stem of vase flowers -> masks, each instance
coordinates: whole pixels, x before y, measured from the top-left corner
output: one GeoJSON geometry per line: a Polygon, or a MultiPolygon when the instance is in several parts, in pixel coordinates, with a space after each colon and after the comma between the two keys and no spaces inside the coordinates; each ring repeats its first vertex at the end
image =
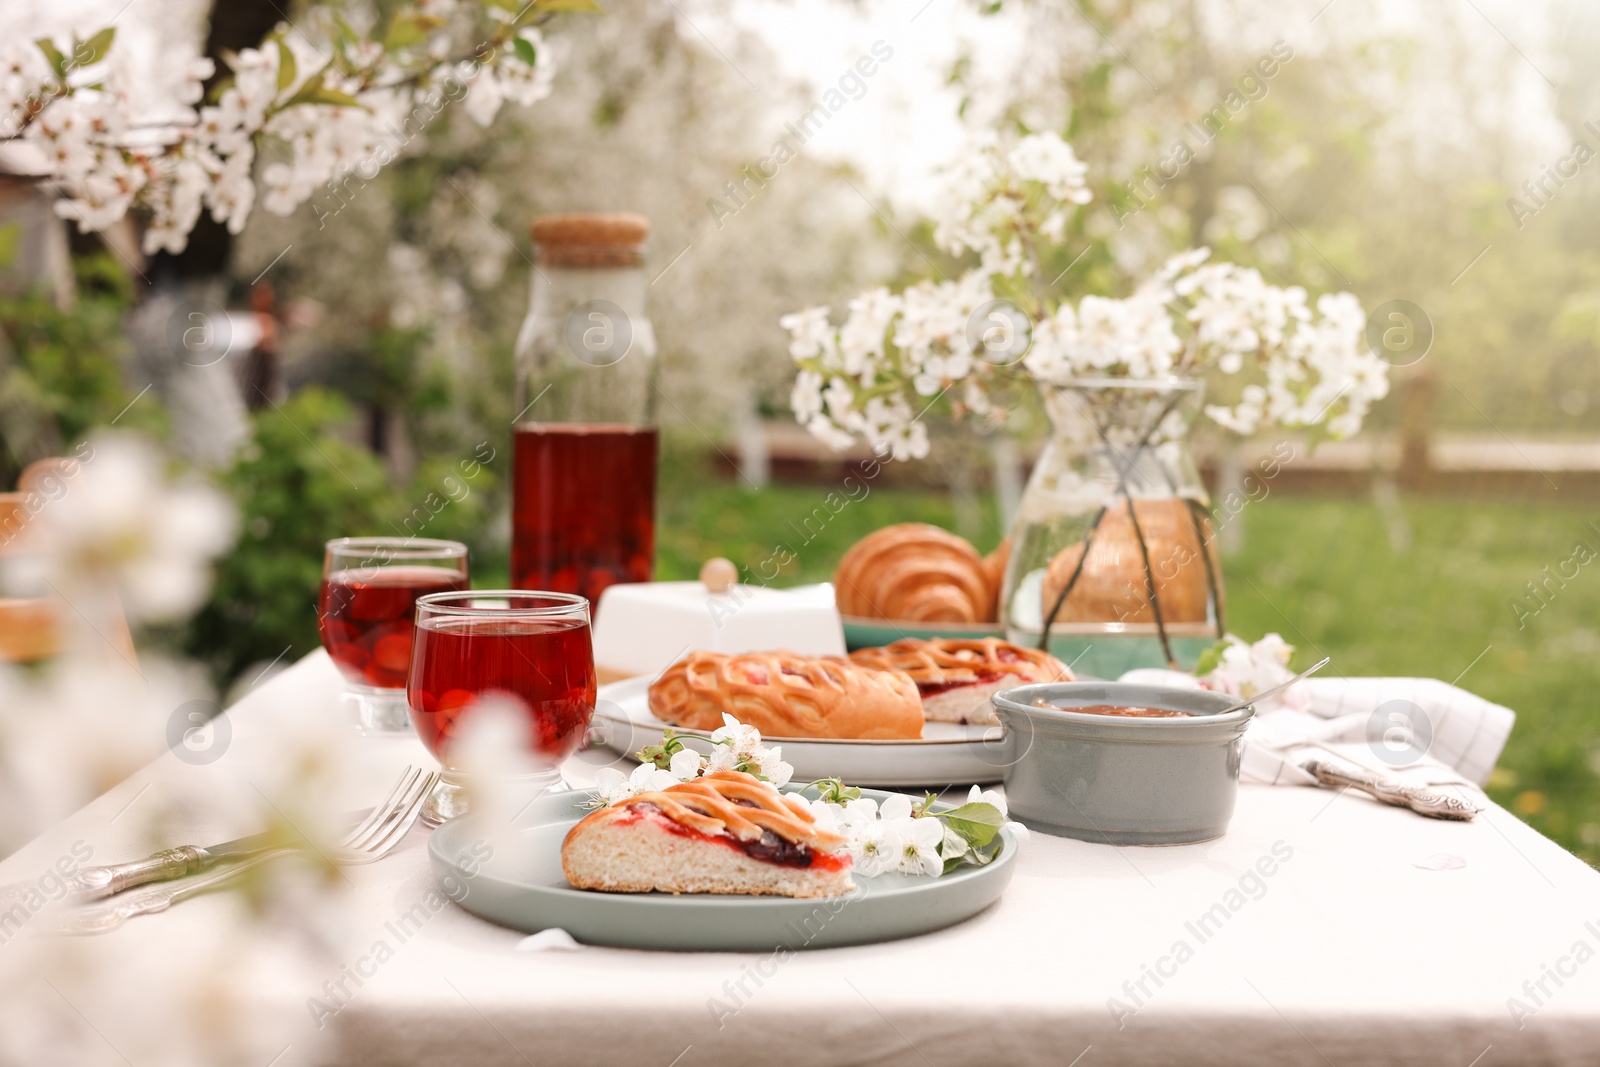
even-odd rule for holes
{"type": "MultiPolygon", "coordinates": [[[[1224,613],[1224,606],[1217,575],[1218,570],[1210,547],[1212,539],[1208,539],[1205,534],[1204,519],[1208,519],[1209,515],[1198,501],[1191,498],[1183,498],[1188,507],[1190,517],[1205,566],[1205,570],[1211,602],[1215,608],[1217,624],[1217,636],[1219,640],[1226,632],[1224,613]]],[[[1169,486],[1173,485],[1172,479],[1168,476],[1169,486]]]]}
{"type": "Polygon", "coordinates": [[[1157,593],[1154,573],[1149,554],[1148,545],[1137,517],[1133,499],[1126,492],[1124,496],[1129,517],[1134,530],[1139,547],[1146,580],[1147,591],[1164,658],[1171,669],[1179,669],[1172,651],[1157,593]]]}
{"type": "Polygon", "coordinates": [[[1085,532],[1083,549],[1073,571],[1054,603],[1044,622],[1038,647],[1040,651],[1048,652],[1050,629],[1083,572],[1098,526],[1110,509],[1102,505],[1085,532]]]}
{"type": "MultiPolygon", "coordinates": [[[[1147,590],[1164,656],[1170,666],[1177,668],[1157,598],[1153,572],[1150,564],[1148,546],[1133,510],[1133,502],[1128,487],[1128,479],[1135,462],[1110,441],[1108,430],[1091,413],[1087,419],[1105,446],[1120,458],[1117,493],[1126,501],[1143,560],[1147,583],[1147,590]]],[[[1085,533],[1083,551],[1073,573],[1043,623],[1039,647],[1040,651],[1048,651],[1050,630],[1073,587],[1081,575],[1093,544],[1094,535],[1110,506],[1103,506],[1085,533]]],[[[1183,398],[1180,392],[1174,395],[1145,429],[1133,449],[1134,458],[1147,447],[1154,434],[1183,398]]],[[[1162,466],[1163,475],[1171,487],[1173,481],[1162,466]]]]}
{"type": "MultiPolygon", "coordinates": [[[[1204,563],[1210,602],[1215,607],[1217,626],[1216,636],[1220,639],[1226,632],[1224,607],[1217,575],[1219,570],[1210,548],[1211,540],[1205,534],[1205,520],[1210,517],[1198,501],[1187,497],[1180,497],[1185,504],[1204,563]]],[[[1156,465],[1169,489],[1177,496],[1178,492],[1177,482],[1172,473],[1158,457],[1156,465]]]]}

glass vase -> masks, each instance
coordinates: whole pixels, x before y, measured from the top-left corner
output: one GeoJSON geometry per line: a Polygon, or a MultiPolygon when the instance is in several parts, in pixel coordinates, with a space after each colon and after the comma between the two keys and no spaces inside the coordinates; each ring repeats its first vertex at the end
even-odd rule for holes
{"type": "Polygon", "coordinates": [[[1081,676],[1113,679],[1133,667],[1189,667],[1224,631],[1224,591],[1208,499],[1188,445],[1189,429],[1202,404],[1203,384],[1195,379],[1106,379],[1040,383],[1041,398],[1052,425],[1052,434],[1027,483],[1010,536],[1010,552],[1002,591],[1001,618],[1011,642],[1048,649],[1081,676]]]}

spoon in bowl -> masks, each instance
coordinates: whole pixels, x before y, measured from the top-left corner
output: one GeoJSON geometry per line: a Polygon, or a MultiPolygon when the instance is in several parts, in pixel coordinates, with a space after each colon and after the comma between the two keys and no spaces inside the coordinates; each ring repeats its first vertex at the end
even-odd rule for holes
{"type": "Polygon", "coordinates": [[[1217,714],[1226,714],[1261,702],[1279,694],[1318,671],[1330,662],[1331,658],[1327,656],[1290,679],[1278,685],[1257,693],[1228,707],[1217,714]]]}

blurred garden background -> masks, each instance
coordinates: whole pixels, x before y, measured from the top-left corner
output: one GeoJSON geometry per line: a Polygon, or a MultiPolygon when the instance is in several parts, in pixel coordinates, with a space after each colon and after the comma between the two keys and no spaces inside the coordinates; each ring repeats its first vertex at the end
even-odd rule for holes
{"type": "MultiPolygon", "coordinates": [[[[183,251],[142,251],[137,214],[85,233],[52,212],[60,191],[0,144],[0,483],[106,425],[154,436],[177,464],[226,488],[241,510],[239,542],[220,562],[210,602],[189,622],[139,633],[141,644],[200,660],[220,693],[318,648],[315,607],[323,541],[341,535],[412,533],[468,541],[480,587],[506,576],[513,342],[528,304],[535,214],[630,210],[651,218],[649,308],[660,347],[663,433],[657,577],[690,577],[714,554],[752,569],[839,483],[845,463],[794,426],[785,313],[966,266],[936,248],[927,214],[930,182],[981,130],[1056,131],[1088,162],[1093,200],[1039,271],[1063,292],[1121,295],[1173,252],[1202,244],[1279,284],[1355,293],[1369,310],[1408,300],[1428,341],[1392,367],[1393,388],[1354,443],[1294,439],[1295,460],[1231,522],[1224,541],[1230,631],[1252,640],[1274,630],[1299,648],[1298,664],[1329,654],[1338,673],[1439,676],[1516,710],[1519,722],[1489,790],[1498,801],[1592,863],[1600,861],[1600,578],[1600,373],[1600,9],[1579,0],[1293,0],[834,0],[608,0],[541,5],[556,67],[549,98],[482,124],[447,106],[374,177],[328,184],[286,217],[255,211],[239,233],[204,215],[183,251]],[[845,101],[776,175],[756,182],[748,169],[830,90],[845,101]],[[197,311],[226,337],[216,361],[184,361],[170,342],[197,311]],[[891,53],[869,78],[851,73],[878,43],[891,53]]],[[[993,432],[931,411],[932,456],[899,464],[804,547],[777,582],[824,581],[851,542],[888,522],[926,519],[993,548],[1043,430],[1036,412],[993,432]]],[[[123,5],[76,2],[0,11],[0,39],[117,26],[117,46],[147,68],[207,54],[220,60],[273,34],[314,38],[395,25],[396,4],[193,1],[123,5]]],[[[1214,493],[1228,491],[1273,438],[1238,443],[1211,428],[1195,442],[1214,493]]]]}

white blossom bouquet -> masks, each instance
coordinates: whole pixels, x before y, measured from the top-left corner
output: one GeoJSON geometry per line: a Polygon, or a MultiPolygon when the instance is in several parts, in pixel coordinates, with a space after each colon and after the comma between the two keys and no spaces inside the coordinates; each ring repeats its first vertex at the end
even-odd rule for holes
{"type": "Polygon", "coordinates": [[[1008,145],[986,136],[946,178],[934,222],[934,243],[952,256],[975,251],[980,263],[956,280],[922,281],[897,294],[880,287],[852,299],[843,325],[832,324],[827,307],[812,307],[781,318],[798,371],[790,402],[798,421],[838,449],[860,436],[899,459],[923,457],[930,447],[921,415],[943,397],[957,416],[966,411],[1004,420],[998,389],[1024,378],[1055,385],[1086,378],[1152,379],[1217,373],[1240,380],[1235,403],[1207,405],[1206,415],[1230,430],[1246,435],[1271,424],[1300,428],[1325,424],[1330,437],[1357,433],[1371,404],[1388,393],[1387,365],[1365,346],[1363,309],[1351,293],[1326,294],[1313,301],[1303,288],[1270,286],[1255,269],[1208,261],[1208,249],[1177,254],[1126,298],[1085,295],[1075,303],[1055,293],[1041,275],[1041,252],[1060,242],[1072,214],[1091,200],[1085,166],[1059,136],[1049,133],[1023,136],[1008,145]]]}
{"type": "Polygon", "coordinates": [[[441,110],[457,100],[471,119],[486,126],[506,101],[528,106],[550,95],[555,51],[538,28],[558,12],[598,10],[591,0],[418,0],[360,31],[332,11],[309,11],[293,31],[283,23],[258,46],[229,57],[230,76],[209,103],[203,102],[203,83],[216,72],[210,58],[191,59],[169,73],[171,100],[152,100],[114,47],[114,26],[81,40],[0,41],[0,142],[19,141],[37,149],[49,176],[60,182],[66,194],[55,209],[85,232],[104,229],[141,204],[152,218],[143,240],[145,252],[180,251],[204,208],[237,235],[255,206],[258,154],[265,209],[283,216],[320,194],[334,206],[312,204],[319,218],[335,213],[356,190],[401,153],[441,110]]]}
{"type": "MultiPolygon", "coordinates": [[[[889,872],[936,877],[963,865],[986,865],[999,853],[999,830],[1006,824],[1006,804],[998,793],[973,787],[965,804],[948,811],[934,813],[932,793],[918,800],[904,794],[890,794],[881,801],[862,797],[861,792],[834,778],[811,783],[820,796],[806,799],[819,829],[848,839],[853,871],[867,878],[889,872]]],[[[711,733],[712,751],[706,756],[686,747],[673,729],[664,730],[662,741],[635,754],[642,761],[628,776],[609,766],[598,771],[596,795],[589,805],[599,809],[650,791],[665,789],[706,774],[730,770],[747,772],[779,789],[792,781],[793,767],[781,759],[781,747],[763,745],[759,730],[724,713],[724,726],[711,733]]]]}

